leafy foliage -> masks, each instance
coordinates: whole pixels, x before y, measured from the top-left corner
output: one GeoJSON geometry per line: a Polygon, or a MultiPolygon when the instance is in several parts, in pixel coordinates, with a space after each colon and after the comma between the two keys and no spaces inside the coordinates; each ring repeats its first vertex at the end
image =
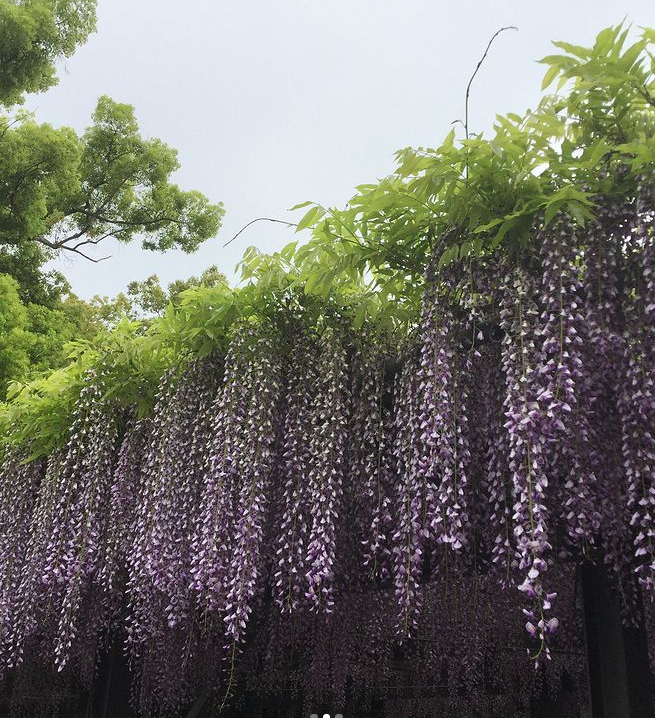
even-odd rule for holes
{"type": "Polygon", "coordinates": [[[511,257],[527,256],[535,251],[532,226],[540,216],[548,223],[560,212],[566,212],[580,225],[592,220],[598,196],[624,196],[634,191],[640,178],[652,173],[655,159],[652,140],[655,130],[655,67],[653,59],[654,31],[645,28],[635,42],[628,44],[629,28],[621,25],[602,31],[591,48],[582,48],[566,43],[554,43],[565,54],[548,56],[541,61],[548,67],[543,89],[556,85],[558,94],[545,94],[536,109],[520,115],[497,116],[492,135],[471,134],[468,139],[458,139],[454,128],[437,148],[405,148],[396,153],[396,171],[377,183],[360,185],[345,209],[329,208],[313,202],[301,203],[292,209],[305,209],[297,230],[312,229],[311,239],[303,245],[290,245],[281,253],[263,259],[253,248],[243,257],[247,276],[266,264],[266,276],[291,263],[296,267],[299,283],[323,294],[355,277],[366,280],[383,298],[419,306],[423,273],[435,250],[440,267],[497,252],[511,257]]]}
{"type": "MultiPolygon", "coordinates": [[[[14,314],[6,333],[1,333],[0,399],[9,380],[26,380],[44,370],[58,368],[66,363],[66,343],[72,339],[91,340],[110,316],[113,322],[127,313],[127,299],[119,296],[110,309],[105,301],[100,308],[77,299],[62,274],[44,269],[49,259],[66,251],[88,257],[85,249],[111,237],[126,243],[138,235],[146,249],[163,251],[174,247],[190,252],[218,231],[223,213],[222,204],[211,205],[200,192],[181,190],[170,178],[179,166],[176,151],[159,140],[141,137],[132,107],[101,96],[93,116],[93,123],[81,136],[69,127],[57,128],[37,122],[31,114],[15,109],[25,93],[44,90],[56,83],[55,61],[72,53],[95,28],[96,0],[0,0],[0,106],[7,114],[0,114],[0,275],[6,302],[3,311],[14,314]]],[[[161,312],[169,297],[135,288],[146,312],[161,312]]]]}
{"type": "Polygon", "coordinates": [[[28,117],[19,116],[14,123],[4,119],[5,128],[0,140],[0,244],[15,246],[34,241],[53,251],[64,250],[84,255],[84,247],[95,245],[110,237],[126,243],[141,233],[143,247],[154,251],[178,248],[191,252],[217,232],[223,212],[221,205],[211,205],[198,191],[183,191],[170,181],[170,176],[179,166],[175,151],[159,140],[145,140],[140,135],[132,107],[101,96],[93,116],[94,122],[80,138],[69,128],[56,129],[36,122],[28,117]]]}
{"type": "Polygon", "coordinates": [[[11,277],[0,273],[0,294],[2,298],[0,305],[0,375],[0,396],[4,397],[8,384],[12,381],[25,381],[67,363],[66,345],[71,341],[94,336],[100,329],[94,311],[90,306],[73,295],[62,297],[52,306],[22,301],[19,284],[11,277]]]}
{"type": "Polygon", "coordinates": [[[26,374],[29,365],[28,350],[29,343],[26,330],[27,322],[27,313],[19,298],[16,283],[13,279],[5,275],[0,275],[0,333],[2,340],[0,347],[0,377],[7,379],[11,376],[20,376],[26,374]]]}
{"type": "Polygon", "coordinates": [[[57,82],[54,64],[58,58],[71,56],[78,45],[83,44],[96,27],[96,0],[1,0],[0,8],[0,105],[10,106],[22,102],[25,92],[34,92],[46,90],[57,82]]]}
{"type": "Polygon", "coordinates": [[[56,305],[63,296],[72,292],[69,283],[61,273],[55,270],[44,269],[47,254],[42,246],[36,243],[23,243],[17,246],[0,246],[0,273],[9,275],[18,283],[20,298],[26,303],[32,303],[50,307],[56,305]]]}
{"type": "Polygon", "coordinates": [[[228,286],[227,277],[213,264],[202,272],[199,277],[193,276],[185,280],[176,280],[169,284],[167,288],[162,287],[157,275],[152,275],[145,280],[129,282],[126,293],[121,293],[114,298],[95,296],[92,303],[97,312],[100,319],[106,325],[111,326],[124,317],[134,320],[139,319],[147,319],[162,315],[169,304],[178,305],[182,294],[187,289],[200,286],[209,287],[220,285],[228,286]]]}
{"type": "Polygon", "coordinates": [[[80,180],[77,170],[81,162],[82,147],[74,131],[68,128],[55,129],[49,125],[37,123],[28,116],[19,116],[18,121],[13,123],[7,118],[3,119],[4,130],[0,140],[0,239],[3,245],[16,245],[25,241],[32,241],[46,235],[51,229],[67,196],[79,188],[80,180]]]}

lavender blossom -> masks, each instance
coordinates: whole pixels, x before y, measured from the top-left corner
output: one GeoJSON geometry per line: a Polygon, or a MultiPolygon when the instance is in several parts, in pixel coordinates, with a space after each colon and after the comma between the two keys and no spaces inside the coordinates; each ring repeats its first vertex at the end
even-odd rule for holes
{"type": "Polygon", "coordinates": [[[588,457],[591,449],[591,441],[588,406],[585,402],[586,376],[584,364],[584,319],[575,230],[567,218],[561,217],[554,226],[543,232],[541,249],[542,263],[542,337],[540,374],[539,381],[541,390],[537,398],[545,413],[544,435],[548,442],[544,457],[551,480],[558,478],[562,494],[560,501],[564,512],[563,519],[570,542],[585,551],[588,546],[594,544],[599,528],[599,517],[594,501],[596,477],[588,457]]]}
{"type": "Polygon", "coordinates": [[[318,380],[315,369],[316,351],[313,340],[300,329],[300,336],[296,339],[292,354],[292,364],[287,382],[287,410],[284,430],[282,472],[283,491],[281,517],[277,530],[275,558],[276,568],[274,575],[274,593],[276,602],[282,612],[289,613],[299,609],[304,602],[304,586],[306,569],[305,550],[308,538],[310,518],[308,500],[308,490],[311,456],[310,452],[311,430],[311,409],[314,398],[314,389],[318,380]]]}
{"type": "Polygon", "coordinates": [[[323,332],[320,341],[320,352],[317,370],[319,381],[315,403],[312,409],[311,463],[309,477],[309,501],[311,522],[306,555],[306,598],[313,611],[331,612],[334,606],[334,570],[336,555],[336,533],[344,480],[344,458],[347,442],[347,427],[349,404],[347,392],[347,364],[345,351],[335,330],[328,326],[323,332]]]}
{"type": "Polygon", "coordinates": [[[250,389],[251,394],[243,432],[235,441],[238,457],[238,468],[241,481],[237,503],[237,517],[234,536],[234,552],[229,568],[225,614],[226,634],[229,640],[238,643],[243,639],[248,620],[253,610],[253,600],[258,590],[262,572],[261,562],[265,515],[270,494],[271,474],[274,464],[274,457],[281,384],[279,359],[280,353],[276,346],[275,337],[263,332],[255,338],[251,362],[252,382],[250,389]]]}
{"type": "Polygon", "coordinates": [[[548,569],[548,555],[552,548],[548,535],[548,514],[546,503],[548,480],[545,470],[544,448],[549,437],[547,433],[549,426],[539,403],[538,368],[542,364],[538,346],[537,309],[531,299],[535,294],[533,282],[525,270],[518,268],[507,277],[504,302],[501,312],[501,323],[505,332],[502,359],[507,385],[505,404],[506,427],[509,437],[510,470],[513,476],[514,502],[514,532],[520,569],[523,573],[523,581],[518,587],[529,601],[529,608],[524,609],[527,633],[538,641],[539,647],[533,657],[536,661],[542,653],[550,658],[549,637],[559,626],[558,619],[550,614],[555,594],[547,592],[544,583],[544,575],[548,569]]]}
{"type": "Polygon", "coordinates": [[[416,631],[418,617],[421,607],[421,595],[420,584],[423,562],[422,540],[423,536],[423,505],[419,471],[421,429],[418,422],[417,373],[417,362],[409,353],[405,358],[399,381],[396,383],[393,449],[397,491],[394,510],[396,521],[396,528],[392,537],[393,547],[393,574],[398,613],[397,631],[400,637],[408,637],[416,631]]]}
{"type": "Polygon", "coordinates": [[[655,590],[655,438],[655,378],[653,374],[655,355],[655,246],[652,235],[652,217],[637,205],[637,214],[627,246],[627,251],[633,254],[627,261],[637,258],[641,271],[636,269],[636,282],[626,308],[627,322],[624,334],[624,378],[618,404],[621,420],[623,465],[627,487],[628,508],[632,515],[630,521],[636,533],[634,544],[638,581],[649,594],[655,590]]]}
{"type": "Polygon", "coordinates": [[[353,392],[354,416],[354,430],[361,439],[353,449],[355,500],[358,504],[356,514],[361,520],[358,529],[363,550],[362,560],[370,578],[385,583],[391,576],[391,561],[390,534],[392,527],[391,509],[393,497],[391,460],[390,451],[391,418],[385,404],[385,354],[374,336],[366,337],[366,346],[358,349],[356,365],[358,378],[357,385],[353,392]]]}

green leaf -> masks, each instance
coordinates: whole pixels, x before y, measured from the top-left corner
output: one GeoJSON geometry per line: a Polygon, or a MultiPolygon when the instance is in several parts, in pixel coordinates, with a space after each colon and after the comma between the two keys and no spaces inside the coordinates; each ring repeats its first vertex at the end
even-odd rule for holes
{"type": "Polygon", "coordinates": [[[556,201],[548,204],[545,209],[544,214],[544,227],[548,227],[551,223],[555,216],[561,211],[562,205],[562,201],[556,201]]]}
{"type": "Polygon", "coordinates": [[[296,230],[297,233],[316,224],[325,214],[325,210],[319,205],[315,205],[308,210],[298,223],[296,230]]]}
{"type": "Polygon", "coordinates": [[[280,256],[285,260],[289,262],[295,253],[298,243],[295,241],[288,243],[280,252],[280,256]]]}
{"type": "Polygon", "coordinates": [[[501,224],[505,219],[502,217],[497,217],[487,223],[478,226],[474,229],[474,233],[478,233],[487,232],[501,224]]]}
{"type": "Polygon", "coordinates": [[[545,74],[542,82],[541,87],[542,91],[549,87],[555,79],[560,73],[560,68],[556,65],[551,65],[545,74]]]}
{"type": "Polygon", "coordinates": [[[353,325],[354,329],[360,329],[363,325],[366,318],[367,309],[365,304],[361,303],[356,310],[353,325]]]}
{"type": "Polygon", "coordinates": [[[295,205],[288,210],[289,211],[293,211],[315,204],[314,202],[310,201],[305,201],[303,202],[295,205]]]}
{"type": "Polygon", "coordinates": [[[591,51],[587,48],[562,41],[554,41],[552,44],[568,53],[576,56],[584,60],[589,59],[591,55],[591,51]]]}

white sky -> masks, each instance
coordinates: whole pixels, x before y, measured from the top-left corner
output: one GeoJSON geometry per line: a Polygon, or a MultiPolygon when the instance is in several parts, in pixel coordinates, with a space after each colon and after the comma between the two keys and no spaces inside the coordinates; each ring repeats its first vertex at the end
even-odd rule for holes
{"type": "Polygon", "coordinates": [[[587,45],[599,30],[626,17],[636,25],[655,26],[654,0],[549,0],[537,3],[526,0],[396,0],[99,0],[98,33],[62,67],[60,85],[28,102],[40,121],[84,129],[101,93],[134,105],[143,135],[159,137],[178,150],[182,167],[175,179],[185,189],[199,189],[213,201],[223,200],[227,212],[220,234],[191,256],[178,252],[159,254],[141,250],[136,241],[130,246],[107,245],[101,250],[114,256],[99,264],[69,258],[56,261],[81,297],[117,294],[132,280],[158,274],[163,283],[200,273],[207,265],[216,264],[230,276],[247,245],[273,252],[294,238],[293,230],[268,223],[255,224],[226,249],[221,246],[245,224],[259,215],[294,220],[286,209],[306,199],[341,206],[353,193],[354,186],[384,176],[393,169],[393,151],[408,146],[435,146],[449,130],[452,121],[463,117],[465,86],[491,35],[503,25],[517,25],[520,30],[499,36],[473,87],[470,108],[471,131],[488,130],[496,113],[521,112],[537,103],[543,67],[534,61],[551,52],[550,39],[560,39],[587,45]]]}

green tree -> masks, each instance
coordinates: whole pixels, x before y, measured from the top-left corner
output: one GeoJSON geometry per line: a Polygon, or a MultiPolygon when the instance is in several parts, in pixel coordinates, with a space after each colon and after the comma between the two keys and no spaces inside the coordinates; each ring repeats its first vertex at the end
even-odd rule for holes
{"type": "Polygon", "coordinates": [[[0,105],[9,106],[22,103],[25,93],[45,90],[57,83],[55,63],[58,59],[71,56],[79,44],[84,43],[96,27],[96,0],[0,0],[0,105]]]}
{"type": "Polygon", "coordinates": [[[199,191],[184,191],[170,179],[179,166],[176,151],[157,139],[142,138],[132,107],[100,96],[90,127],[81,135],[69,128],[58,128],[37,121],[33,115],[17,108],[26,93],[44,91],[56,83],[56,61],[71,55],[96,28],[96,0],[0,0],[0,273],[4,318],[0,323],[0,400],[9,378],[23,379],[47,368],[55,368],[66,361],[66,341],[91,337],[107,323],[107,314],[156,314],[170,298],[165,290],[142,286],[114,300],[111,311],[97,302],[93,305],[78,299],[61,273],[46,269],[48,261],[65,251],[98,261],[88,250],[109,238],[128,243],[138,236],[144,249],[163,251],[176,247],[190,253],[218,231],[223,213],[222,204],[211,204],[199,191]],[[129,302],[138,302],[134,311],[129,302]]]}
{"type": "Polygon", "coordinates": [[[193,287],[214,287],[219,285],[228,286],[227,278],[216,265],[212,265],[203,271],[200,276],[193,276],[185,280],[176,280],[169,284],[167,288],[163,288],[157,275],[153,275],[142,281],[133,281],[128,284],[126,293],[121,293],[114,298],[95,296],[92,302],[97,316],[104,326],[112,326],[125,317],[132,320],[139,319],[150,319],[163,314],[169,304],[178,305],[181,293],[186,290],[193,287]]]}
{"type": "Polygon", "coordinates": [[[69,128],[56,129],[46,124],[39,124],[29,117],[21,117],[13,124],[7,120],[0,138],[0,245],[16,248],[27,243],[37,243],[43,247],[43,259],[49,258],[53,252],[66,251],[87,256],[85,249],[111,237],[127,243],[140,234],[143,248],[154,250],[180,249],[192,252],[203,242],[217,233],[223,212],[222,205],[212,205],[200,192],[182,190],[171,181],[171,175],[179,166],[176,151],[157,139],[145,139],[140,136],[133,108],[104,96],[99,101],[91,125],[81,137],[69,128]]]}
{"type": "Polygon", "coordinates": [[[95,336],[103,329],[96,308],[71,293],[63,294],[51,307],[38,303],[24,302],[20,294],[20,286],[14,278],[0,273],[0,399],[4,398],[8,384],[12,381],[25,381],[51,369],[65,364],[67,357],[67,344],[72,341],[95,336]]]}
{"type": "Polygon", "coordinates": [[[29,334],[27,330],[29,320],[27,311],[20,299],[17,282],[12,278],[6,275],[0,275],[0,397],[3,397],[9,380],[15,378],[25,378],[29,370],[29,334]]]}

